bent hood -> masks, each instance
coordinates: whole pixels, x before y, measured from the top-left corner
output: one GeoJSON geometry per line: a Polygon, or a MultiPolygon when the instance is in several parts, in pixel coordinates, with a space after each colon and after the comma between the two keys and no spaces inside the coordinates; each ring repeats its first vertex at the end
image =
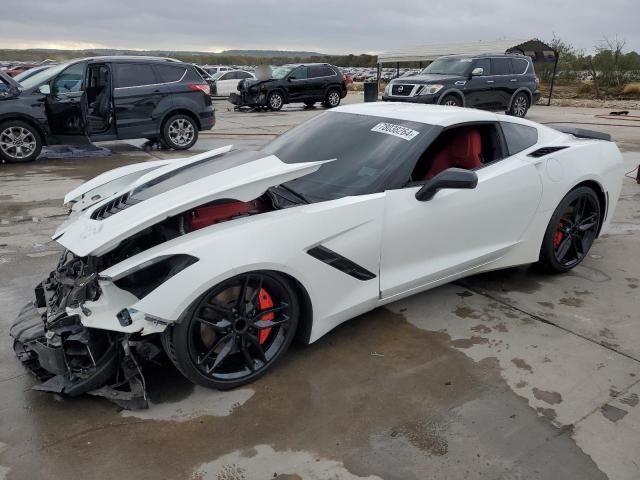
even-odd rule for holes
{"type": "Polygon", "coordinates": [[[249,201],[261,196],[268,188],[317,171],[325,161],[287,164],[273,155],[266,156],[260,152],[239,150],[229,153],[230,146],[191,157],[182,161],[159,166],[141,176],[106,199],[73,214],[54,234],[53,239],[77,255],[82,256],[104,254],[132,235],[169,217],[174,216],[214,200],[227,199],[249,201]]]}
{"type": "Polygon", "coordinates": [[[21,94],[22,86],[17,82],[10,76],[4,72],[0,70],[0,83],[3,83],[7,85],[6,89],[0,89],[0,99],[4,99],[13,98],[21,94]]]}

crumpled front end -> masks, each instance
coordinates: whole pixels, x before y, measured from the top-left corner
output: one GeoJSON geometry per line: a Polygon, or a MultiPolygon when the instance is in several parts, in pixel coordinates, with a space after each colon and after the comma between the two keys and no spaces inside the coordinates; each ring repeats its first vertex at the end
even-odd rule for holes
{"type": "Polygon", "coordinates": [[[35,288],[35,299],[23,307],[9,331],[14,340],[14,350],[20,361],[43,382],[33,389],[67,395],[73,397],[86,393],[102,396],[125,408],[136,409],[148,407],[139,357],[152,358],[162,350],[149,341],[141,341],[130,333],[88,327],[83,324],[83,319],[90,319],[94,313],[91,308],[94,304],[98,305],[103,292],[99,282],[94,257],[80,258],[65,251],[55,270],[35,288]]]}
{"type": "Polygon", "coordinates": [[[242,80],[237,86],[238,93],[231,93],[229,99],[230,102],[240,108],[243,107],[263,107],[267,106],[267,95],[268,91],[265,84],[265,81],[247,80],[242,80]]]}

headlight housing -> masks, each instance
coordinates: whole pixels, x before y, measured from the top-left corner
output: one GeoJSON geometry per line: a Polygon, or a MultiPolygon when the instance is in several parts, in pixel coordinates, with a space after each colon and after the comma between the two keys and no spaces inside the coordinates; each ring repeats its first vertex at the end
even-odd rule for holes
{"type": "Polygon", "coordinates": [[[430,95],[438,93],[443,87],[444,89],[444,85],[440,84],[430,84],[428,85],[424,85],[420,90],[417,95],[430,95]]]}

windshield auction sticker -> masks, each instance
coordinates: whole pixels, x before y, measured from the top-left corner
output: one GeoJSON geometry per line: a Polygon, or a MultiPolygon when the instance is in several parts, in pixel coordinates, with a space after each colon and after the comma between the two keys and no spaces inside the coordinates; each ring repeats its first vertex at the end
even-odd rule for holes
{"type": "Polygon", "coordinates": [[[395,136],[409,141],[415,137],[420,133],[417,131],[403,126],[382,122],[372,128],[371,131],[382,133],[395,136]]]}

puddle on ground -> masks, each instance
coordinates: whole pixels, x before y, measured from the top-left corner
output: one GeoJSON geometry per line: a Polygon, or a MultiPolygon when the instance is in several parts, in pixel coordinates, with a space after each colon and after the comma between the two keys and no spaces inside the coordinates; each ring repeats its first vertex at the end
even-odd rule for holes
{"type": "Polygon", "coordinates": [[[255,480],[260,479],[291,480],[297,479],[330,480],[383,480],[379,477],[374,475],[364,477],[353,475],[339,462],[322,458],[309,452],[294,450],[277,451],[268,445],[256,445],[255,447],[245,450],[237,450],[221,457],[214,461],[199,466],[192,475],[192,480],[255,480]]]}

